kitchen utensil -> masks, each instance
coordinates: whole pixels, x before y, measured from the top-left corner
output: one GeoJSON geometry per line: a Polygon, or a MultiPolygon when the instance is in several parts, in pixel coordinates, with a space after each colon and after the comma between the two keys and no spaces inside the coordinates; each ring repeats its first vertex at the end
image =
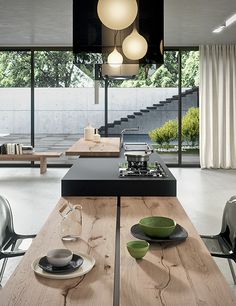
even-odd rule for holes
{"type": "Polygon", "coordinates": [[[176,222],[172,219],[166,217],[160,216],[149,216],[151,217],[146,217],[142,219],[139,221],[139,225],[144,233],[149,236],[155,238],[159,237],[164,238],[170,236],[173,231],[174,231],[176,224],[176,222]]]}
{"type": "Polygon", "coordinates": [[[138,151],[129,151],[124,153],[125,157],[128,162],[130,161],[131,162],[141,162],[148,161],[150,156],[152,152],[138,151]]]}
{"type": "Polygon", "coordinates": [[[93,267],[95,263],[95,259],[91,256],[87,254],[81,252],[77,252],[75,255],[82,257],[83,261],[83,263],[79,268],[72,272],[56,273],[50,273],[43,270],[39,265],[40,258],[35,259],[32,263],[31,266],[35,273],[43,277],[51,279],[69,279],[81,276],[89,272],[93,267]]]}
{"type": "Polygon", "coordinates": [[[169,237],[161,238],[154,238],[147,235],[143,232],[139,225],[140,224],[136,224],[131,227],[131,233],[135,238],[147,241],[150,243],[173,243],[185,241],[188,236],[188,234],[187,232],[181,225],[177,224],[174,231],[172,233],[169,237]]]}
{"type": "Polygon", "coordinates": [[[138,143],[133,142],[127,143],[129,142],[125,142],[123,146],[124,146],[125,151],[138,151],[153,152],[153,149],[145,142],[136,142],[138,143]]]}
{"type": "Polygon", "coordinates": [[[71,251],[68,249],[53,249],[48,252],[46,256],[47,260],[52,266],[59,267],[66,266],[71,260],[73,255],[71,251]]]}
{"type": "Polygon", "coordinates": [[[80,236],[82,232],[82,206],[80,205],[74,205],[68,201],[67,203],[63,205],[59,211],[60,214],[62,218],[60,225],[60,235],[62,240],[69,241],[73,241],[77,240],[80,236]]]}
{"type": "Polygon", "coordinates": [[[145,256],[150,246],[148,242],[143,240],[135,240],[133,241],[129,241],[127,244],[127,249],[131,256],[137,259],[140,259],[145,256]]]}
{"type": "Polygon", "coordinates": [[[48,261],[47,256],[42,257],[39,261],[38,264],[40,268],[49,273],[69,273],[74,271],[80,267],[83,263],[83,261],[84,261],[82,257],[76,254],[74,254],[73,253],[72,258],[68,263],[67,265],[59,267],[57,267],[53,265],[48,261]]]}

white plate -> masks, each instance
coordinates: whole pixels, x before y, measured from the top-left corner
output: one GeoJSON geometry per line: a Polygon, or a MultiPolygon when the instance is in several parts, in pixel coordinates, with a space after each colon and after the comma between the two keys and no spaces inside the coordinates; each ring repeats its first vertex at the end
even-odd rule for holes
{"type": "Polygon", "coordinates": [[[73,272],[67,273],[63,273],[57,274],[49,273],[45,271],[38,266],[38,263],[41,257],[39,258],[38,258],[32,262],[31,266],[35,273],[43,277],[53,279],[68,279],[78,277],[83,275],[89,272],[93,267],[95,263],[95,259],[91,256],[90,255],[78,252],[79,253],[75,253],[83,258],[83,260],[84,260],[82,265],[78,269],[73,272]]]}

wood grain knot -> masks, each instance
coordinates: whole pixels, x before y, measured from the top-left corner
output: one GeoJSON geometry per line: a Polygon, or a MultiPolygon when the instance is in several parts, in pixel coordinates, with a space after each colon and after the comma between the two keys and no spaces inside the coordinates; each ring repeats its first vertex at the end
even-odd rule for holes
{"type": "Polygon", "coordinates": [[[104,265],[104,269],[106,272],[112,267],[110,265],[104,265]]]}

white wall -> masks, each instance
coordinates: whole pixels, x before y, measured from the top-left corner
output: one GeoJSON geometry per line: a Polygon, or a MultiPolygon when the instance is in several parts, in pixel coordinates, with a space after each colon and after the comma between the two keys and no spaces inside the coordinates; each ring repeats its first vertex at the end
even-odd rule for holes
{"type": "MultiPolygon", "coordinates": [[[[82,133],[84,127],[89,121],[96,129],[104,124],[104,88],[100,88],[99,93],[99,104],[94,104],[94,88],[35,88],[35,133],[50,133],[55,134],[60,133],[73,134],[82,133]]],[[[109,114],[108,121],[111,122],[127,115],[165,99],[178,94],[178,88],[109,88],[109,114]]],[[[0,88],[0,133],[23,134],[30,133],[30,88],[0,88]]]]}

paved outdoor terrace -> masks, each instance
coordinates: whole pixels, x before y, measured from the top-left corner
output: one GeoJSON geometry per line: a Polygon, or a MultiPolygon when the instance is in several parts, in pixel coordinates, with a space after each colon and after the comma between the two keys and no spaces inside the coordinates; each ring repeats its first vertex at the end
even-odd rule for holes
{"type": "MultiPolygon", "coordinates": [[[[35,151],[50,151],[65,152],[75,141],[84,136],[81,134],[35,134],[35,151]]],[[[24,145],[30,145],[30,134],[10,134],[7,136],[0,138],[0,143],[20,143],[24,145]]],[[[53,158],[48,159],[48,164],[73,164],[77,157],[63,155],[62,157],[53,159],[53,158]]],[[[147,135],[142,135],[134,134],[130,135],[126,134],[128,135],[124,135],[124,141],[131,142],[146,142],[151,143],[151,141],[147,135]]],[[[190,164],[199,164],[199,155],[195,154],[187,154],[183,153],[183,163],[190,164]]],[[[178,154],[177,153],[162,153],[161,156],[163,160],[167,163],[177,163],[178,154]]],[[[6,162],[0,162],[1,165],[6,162]]],[[[19,163],[18,161],[13,163],[19,163]]],[[[28,161],[23,163],[29,163],[28,161]]]]}

